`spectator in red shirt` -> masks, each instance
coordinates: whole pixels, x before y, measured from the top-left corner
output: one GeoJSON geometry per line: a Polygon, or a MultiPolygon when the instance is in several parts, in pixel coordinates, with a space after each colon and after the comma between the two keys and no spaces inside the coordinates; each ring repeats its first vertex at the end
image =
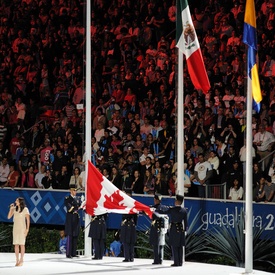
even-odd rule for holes
{"type": "Polygon", "coordinates": [[[8,176],[6,184],[5,183],[4,187],[9,187],[13,188],[17,186],[19,177],[19,172],[15,170],[15,164],[11,163],[9,166],[10,170],[10,172],[8,176]]]}
{"type": "Polygon", "coordinates": [[[117,83],[116,88],[113,92],[112,96],[115,98],[115,102],[121,106],[121,105],[124,100],[125,93],[123,89],[122,88],[122,87],[121,83],[117,83]]]}
{"type": "Polygon", "coordinates": [[[16,158],[16,151],[19,146],[20,148],[20,133],[21,132],[17,131],[14,137],[11,139],[10,144],[10,151],[12,155],[12,159],[15,160],[16,158]]]}
{"type": "Polygon", "coordinates": [[[53,149],[50,145],[50,141],[51,140],[47,139],[44,141],[44,145],[39,148],[41,148],[40,153],[40,158],[41,164],[45,165],[46,167],[49,166],[50,162],[50,155],[53,149]]]}
{"type": "Polygon", "coordinates": [[[128,101],[129,105],[132,105],[133,102],[136,102],[137,99],[135,94],[133,92],[131,88],[128,88],[126,94],[124,98],[124,100],[128,101]]]}

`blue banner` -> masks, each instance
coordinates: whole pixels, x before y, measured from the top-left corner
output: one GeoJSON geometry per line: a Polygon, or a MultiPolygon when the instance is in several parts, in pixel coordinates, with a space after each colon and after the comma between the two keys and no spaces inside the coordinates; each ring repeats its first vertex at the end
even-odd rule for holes
{"type": "MultiPolygon", "coordinates": [[[[66,211],[64,204],[64,198],[69,195],[69,191],[26,189],[13,189],[5,188],[0,191],[1,210],[0,213],[0,222],[12,222],[12,220],[8,220],[7,216],[9,209],[9,205],[15,201],[19,197],[24,197],[31,216],[31,223],[43,225],[64,225],[65,221],[66,211]]],[[[189,213],[189,225],[198,212],[200,215],[197,225],[201,230],[206,231],[210,229],[214,226],[220,227],[224,225],[234,227],[234,220],[238,218],[241,212],[245,207],[245,201],[232,202],[228,200],[224,201],[207,199],[190,198],[186,198],[184,203],[189,213]]],[[[264,234],[270,236],[275,240],[275,203],[253,203],[253,228],[264,228],[264,234]]],[[[107,221],[107,225],[109,229],[119,229],[121,221],[121,214],[109,214],[107,221]]],[[[147,230],[150,225],[150,221],[148,217],[144,215],[139,215],[137,230],[147,230]]],[[[153,205],[153,197],[149,195],[145,195],[135,196],[134,194],[133,198],[147,205],[153,205]]],[[[162,203],[169,206],[174,205],[174,198],[164,197],[162,203]]],[[[80,211],[82,226],[84,226],[84,212],[80,211]]],[[[79,200],[84,200],[84,193],[77,194],[79,200]]]]}
{"type": "Polygon", "coordinates": [[[8,213],[10,204],[15,202],[16,198],[23,197],[30,212],[31,219],[31,223],[37,224],[60,225],[64,224],[66,213],[66,209],[64,203],[64,198],[69,195],[69,192],[59,191],[51,191],[39,190],[31,189],[33,190],[23,189],[2,189],[0,192],[0,199],[2,207],[2,210],[0,214],[0,221],[5,222],[11,222],[7,218],[8,213]]]}

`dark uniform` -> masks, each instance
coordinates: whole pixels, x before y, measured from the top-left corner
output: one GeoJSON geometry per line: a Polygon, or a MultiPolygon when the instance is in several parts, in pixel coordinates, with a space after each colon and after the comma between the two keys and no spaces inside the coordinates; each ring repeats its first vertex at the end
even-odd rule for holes
{"type": "Polygon", "coordinates": [[[106,221],[107,215],[105,214],[103,215],[93,216],[91,219],[89,234],[89,237],[91,237],[93,242],[94,248],[94,257],[91,259],[98,260],[103,258],[105,248],[106,232],[106,221]]]}
{"type": "Polygon", "coordinates": [[[186,209],[181,206],[181,204],[183,201],[183,197],[181,196],[177,196],[175,206],[167,208],[165,211],[165,213],[170,215],[170,220],[169,241],[170,246],[171,245],[173,254],[174,264],[171,265],[174,266],[182,266],[183,262],[183,246],[185,246],[185,231],[186,231],[188,227],[187,218],[187,213],[186,209]],[[183,224],[184,221],[184,226],[183,224]]]}
{"type": "Polygon", "coordinates": [[[77,243],[77,239],[80,232],[80,220],[78,212],[77,212],[80,206],[80,202],[75,198],[76,190],[75,186],[71,186],[70,190],[71,194],[68,196],[66,196],[64,202],[67,209],[67,211],[65,223],[65,234],[67,237],[67,244],[66,257],[69,258],[76,257],[77,243]]]}
{"type": "Polygon", "coordinates": [[[124,258],[123,262],[133,262],[134,260],[134,247],[136,240],[136,230],[137,218],[137,214],[123,214],[122,217],[121,230],[121,234],[120,238],[123,245],[125,260],[124,258]]]}
{"type": "MultiPolygon", "coordinates": [[[[162,264],[162,260],[163,255],[162,251],[163,249],[163,245],[160,245],[161,226],[162,218],[160,218],[154,213],[153,213],[151,225],[150,230],[149,243],[153,246],[154,256],[154,260],[153,264],[162,264]]],[[[160,208],[161,210],[161,206],[160,202],[161,198],[160,196],[156,194],[154,197],[154,201],[155,205],[153,207],[155,210],[155,212],[159,212],[160,208]]]]}

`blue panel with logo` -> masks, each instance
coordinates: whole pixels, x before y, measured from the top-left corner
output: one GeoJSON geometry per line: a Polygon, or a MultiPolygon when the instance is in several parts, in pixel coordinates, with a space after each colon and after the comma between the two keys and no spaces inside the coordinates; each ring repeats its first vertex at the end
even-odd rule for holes
{"type": "MultiPolygon", "coordinates": [[[[24,197],[31,216],[31,223],[43,225],[63,225],[65,221],[66,211],[64,204],[64,200],[65,196],[70,195],[68,191],[51,190],[19,189],[11,190],[13,189],[5,188],[0,191],[0,198],[2,209],[0,212],[0,222],[12,222],[12,220],[8,220],[7,216],[9,209],[9,205],[15,201],[17,197],[24,197]]],[[[189,214],[189,224],[193,220],[197,213],[200,215],[196,225],[204,231],[208,230],[215,226],[221,227],[223,224],[234,227],[234,219],[238,219],[241,209],[245,209],[245,202],[241,201],[235,202],[206,199],[186,198],[184,202],[189,214]]],[[[253,203],[253,227],[258,228],[265,228],[264,233],[275,240],[275,203],[253,203]]],[[[109,229],[119,229],[121,221],[121,214],[108,214],[107,225],[109,229]]],[[[144,214],[139,215],[137,230],[147,230],[150,225],[150,219],[144,214]]],[[[146,205],[153,205],[153,197],[149,195],[142,195],[138,196],[134,195],[133,198],[146,205]]],[[[162,204],[171,206],[174,205],[174,198],[168,197],[163,197],[162,204]]],[[[84,212],[79,210],[83,227],[84,225],[84,212]]],[[[77,196],[80,201],[84,199],[84,193],[78,193],[77,196]]]]}

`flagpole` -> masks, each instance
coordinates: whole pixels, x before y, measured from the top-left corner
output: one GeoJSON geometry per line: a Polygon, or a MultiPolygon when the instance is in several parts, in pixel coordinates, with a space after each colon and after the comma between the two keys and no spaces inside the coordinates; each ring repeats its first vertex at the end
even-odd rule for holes
{"type": "MultiPolygon", "coordinates": [[[[92,151],[91,146],[91,123],[92,119],[91,108],[91,34],[90,30],[91,22],[91,6],[90,1],[86,1],[86,100],[85,98],[86,106],[86,115],[85,113],[86,118],[85,129],[85,147],[86,159],[85,168],[86,174],[85,197],[87,200],[87,185],[90,184],[87,180],[88,168],[88,161],[91,160],[92,151]]],[[[88,236],[89,230],[84,230],[84,253],[86,257],[90,257],[92,249],[91,246],[91,238],[88,236]]],[[[87,228],[90,222],[90,216],[85,212],[85,228],[87,228]]]]}
{"type": "Polygon", "coordinates": [[[177,184],[177,192],[179,195],[184,196],[184,133],[183,124],[184,112],[183,108],[184,100],[183,72],[183,55],[178,49],[178,79],[177,104],[177,184]]]}
{"type": "Polygon", "coordinates": [[[210,86],[208,76],[206,72],[198,40],[187,0],[177,0],[177,9],[176,14],[177,18],[176,23],[176,36],[178,52],[178,63],[177,100],[178,104],[177,105],[177,163],[178,167],[177,172],[177,193],[184,196],[184,128],[183,130],[184,122],[184,92],[183,75],[184,77],[183,68],[183,53],[186,58],[186,63],[191,80],[196,90],[201,90],[205,93],[209,92],[210,86]]]}
{"type": "Polygon", "coordinates": [[[247,102],[246,135],[246,169],[245,198],[245,273],[252,273],[253,269],[253,218],[252,187],[252,84],[249,77],[247,77],[247,102]]]}
{"type": "Polygon", "coordinates": [[[250,275],[253,271],[253,205],[252,196],[253,192],[252,185],[252,111],[253,107],[252,98],[255,102],[258,113],[260,110],[260,102],[262,101],[262,97],[259,80],[256,55],[257,51],[257,35],[256,16],[256,12],[254,0],[247,0],[245,9],[244,22],[243,41],[247,46],[247,92],[246,137],[246,175],[245,188],[246,186],[245,195],[245,273],[250,275]]]}
{"type": "MultiPolygon", "coordinates": [[[[184,85],[183,62],[183,55],[182,51],[178,48],[178,53],[177,86],[177,125],[176,129],[177,145],[177,186],[176,193],[184,197],[184,127],[183,129],[184,123],[184,85]]],[[[182,29],[179,22],[181,22],[181,5],[180,1],[177,5],[177,20],[176,29],[182,29]]],[[[185,247],[183,247],[183,262],[185,262],[185,247]]],[[[184,201],[183,199],[182,207],[184,207],[184,201]]],[[[179,1],[181,0],[176,0],[179,1]]]]}
{"type": "MultiPolygon", "coordinates": [[[[205,93],[209,92],[210,86],[208,76],[206,72],[198,40],[187,0],[177,0],[176,21],[176,38],[177,42],[176,46],[178,49],[178,60],[177,97],[177,144],[177,188],[176,192],[184,197],[184,124],[184,92],[183,53],[186,58],[186,63],[191,80],[196,90],[201,90],[205,93]]],[[[183,258],[185,258],[185,250],[183,253],[183,258]]],[[[182,205],[184,208],[184,203],[182,205]]]]}
{"type": "MultiPolygon", "coordinates": [[[[178,194],[184,197],[184,131],[183,126],[184,110],[183,106],[184,98],[184,89],[183,60],[183,54],[178,48],[178,78],[177,101],[177,136],[178,140],[177,141],[177,194],[178,194]]],[[[185,262],[185,247],[183,247],[183,262],[185,262]]],[[[183,199],[182,207],[184,207],[184,201],[183,199]]]]}

